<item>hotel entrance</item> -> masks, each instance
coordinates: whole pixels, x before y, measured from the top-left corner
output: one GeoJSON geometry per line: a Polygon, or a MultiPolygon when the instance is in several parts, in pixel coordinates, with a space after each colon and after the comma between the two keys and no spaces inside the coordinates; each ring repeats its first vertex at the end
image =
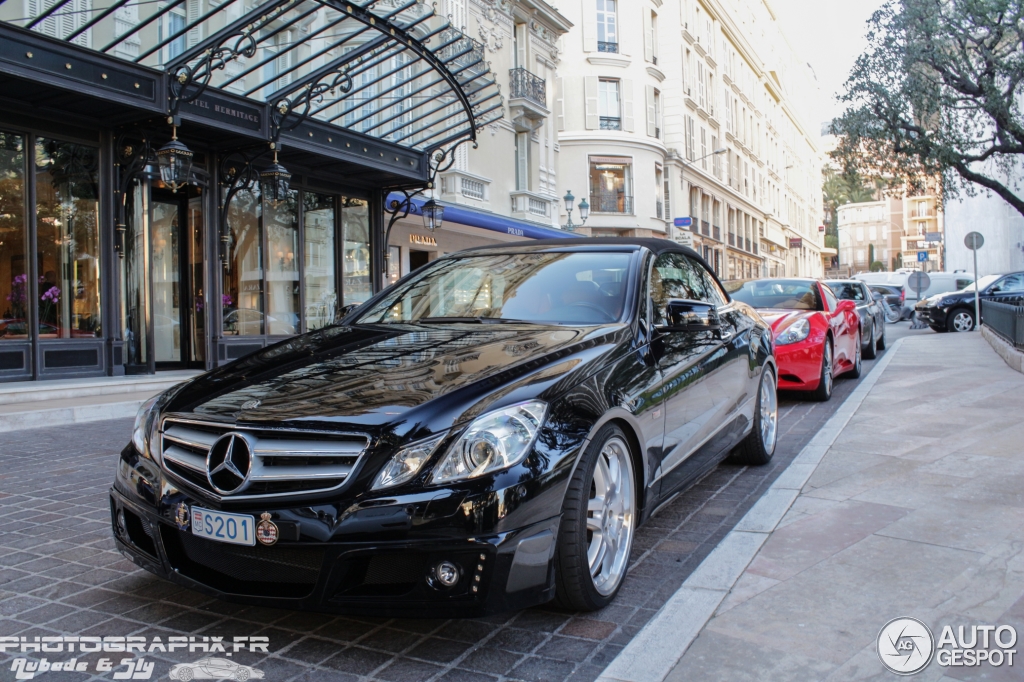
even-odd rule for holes
{"type": "Polygon", "coordinates": [[[151,215],[152,291],[153,352],[156,369],[205,368],[204,338],[205,332],[203,309],[203,246],[204,220],[201,197],[198,192],[179,192],[177,196],[164,190],[154,190],[151,215]]]}

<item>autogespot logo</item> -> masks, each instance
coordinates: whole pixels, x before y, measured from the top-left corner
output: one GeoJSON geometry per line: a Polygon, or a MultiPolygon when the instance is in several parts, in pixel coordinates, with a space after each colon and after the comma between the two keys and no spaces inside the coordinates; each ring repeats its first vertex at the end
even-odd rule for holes
{"type": "Polygon", "coordinates": [[[922,622],[914,618],[903,617],[890,620],[879,632],[876,648],[879,659],[888,670],[899,675],[911,675],[921,671],[931,662],[934,651],[934,638],[929,628],[922,622]]]}

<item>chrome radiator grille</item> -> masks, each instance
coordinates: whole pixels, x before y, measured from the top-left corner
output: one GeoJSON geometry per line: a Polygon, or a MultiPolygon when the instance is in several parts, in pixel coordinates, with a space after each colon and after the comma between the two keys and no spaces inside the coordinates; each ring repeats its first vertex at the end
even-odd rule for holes
{"type": "Polygon", "coordinates": [[[369,444],[369,437],[364,434],[340,433],[284,428],[253,427],[204,421],[180,416],[169,415],[163,419],[160,431],[160,449],[164,469],[180,480],[218,499],[255,499],[331,491],[340,488],[354,469],[369,444]],[[207,456],[210,449],[221,436],[232,432],[245,434],[253,445],[248,486],[240,493],[223,496],[212,487],[207,476],[207,456]]]}

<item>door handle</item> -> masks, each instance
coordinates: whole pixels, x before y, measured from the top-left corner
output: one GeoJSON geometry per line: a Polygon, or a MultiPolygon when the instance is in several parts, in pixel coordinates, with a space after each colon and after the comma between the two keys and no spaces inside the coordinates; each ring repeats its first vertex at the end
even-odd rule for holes
{"type": "Polygon", "coordinates": [[[732,331],[725,329],[720,329],[719,332],[719,338],[724,341],[731,339],[734,334],[732,331]]]}

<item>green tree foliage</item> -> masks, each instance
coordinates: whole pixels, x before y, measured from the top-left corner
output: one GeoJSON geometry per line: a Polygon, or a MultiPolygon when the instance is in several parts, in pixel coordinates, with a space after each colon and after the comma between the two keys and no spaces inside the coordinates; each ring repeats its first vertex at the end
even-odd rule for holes
{"type": "Polygon", "coordinates": [[[944,196],[956,196],[962,189],[971,195],[979,186],[993,191],[1024,215],[1024,200],[1015,193],[1018,188],[1012,179],[1014,167],[1024,160],[1024,122],[1021,87],[1024,76],[1024,0],[890,0],[869,20],[868,50],[858,58],[841,99],[849,105],[845,114],[833,124],[841,143],[832,156],[847,170],[852,169],[871,177],[881,177],[911,193],[921,192],[932,178],[942,177],[944,196]]]}

